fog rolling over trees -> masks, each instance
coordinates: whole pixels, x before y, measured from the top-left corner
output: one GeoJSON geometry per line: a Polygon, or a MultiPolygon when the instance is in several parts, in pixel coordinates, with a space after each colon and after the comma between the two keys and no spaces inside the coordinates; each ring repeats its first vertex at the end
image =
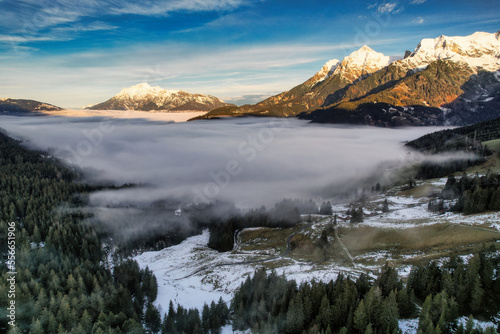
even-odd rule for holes
{"type": "Polygon", "coordinates": [[[344,191],[342,186],[349,179],[349,185],[378,169],[381,162],[389,160],[404,161],[408,153],[401,143],[437,129],[435,128],[415,128],[385,129],[366,127],[312,125],[296,119],[271,119],[249,118],[181,123],[156,122],[140,119],[74,118],[52,117],[4,117],[2,127],[12,136],[23,139],[28,146],[48,151],[73,166],[84,170],[85,182],[110,185],[134,185],[89,193],[89,202],[92,207],[92,218],[112,234],[117,242],[123,241],[131,248],[158,248],[178,243],[189,235],[199,233],[208,219],[200,223],[196,215],[208,216],[204,208],[186,208],[189,203],[219,203],[210,209],[210,216],[222,219],[230,213],[234,214],[235,208],[220,204],[231,202],[239,209],[257,209],[264,205],[268,210],[284,198],[312,199],[319,205],[325,200],[318,195],[318,190],[333,189],[344,191]],[[180,208],[182,213],[177,217],[174,212],[180,208]]]}
{"type": "Polygon", "coordinates": [[[271,205],[283,198],[311,198],[316,189],[368,174],[382,161],[404,159],[407,153],[401,142],[416,138],[438,128],[416,128],[384,129],[365,127],[312,125],[295,119],[269,119],[247,118],[207,122],[203,121],[173,124],[140,120],[95,118],[29,117],[2,117],[2,126],[10,135],[27,140],[29,145],[46,150],[86,170],[88,181],[107,181],[115,184],[134,183],[142,186],[114,191],[104,191],[91,195],[91,201],[95,204],[113,204],[124,203],[145,204],[168,198],[177,198],[187,202],[205,202],[217,200],[231,200],[241,207],[255,208],[264,205],[271,205]]]}

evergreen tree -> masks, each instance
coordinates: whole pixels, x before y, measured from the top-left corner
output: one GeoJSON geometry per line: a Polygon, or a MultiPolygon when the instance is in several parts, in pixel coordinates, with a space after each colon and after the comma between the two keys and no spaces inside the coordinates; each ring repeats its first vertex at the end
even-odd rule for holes
{"type": "Polygon", "coordinates": [[[366,329],[368,325],[368,318],[363,300],[361,300],[357,307],[355,312],[354,313],[354,320],[353,318],[354,325],[354,329],[356,329],[358,333],[363,334],[366,329]]]}
{"type": "Polygon", "coordinates": [[[383,203],[382,210],[383,213],[385,213],[389,212],[389,206],[387,198],[386,198],[383,203]]]}
{"type": "Polygon", "coordinates": [[[399,313],[398,306],[396,298],[396,294],[394,290],[390,292],[388,297],[383,301],[382,305],[380,322],[381,326],[382,333],[392,333],[398,329],[398,325],[399,313]]]}
{"type": "Polygon", "coordinates": [[[144,320],[146,325],[152,333],[157,333],[160,331],[161,327],[161,317],[160,313],[156,307],[151,303],[149,303],[146,309],[144,320]]]}

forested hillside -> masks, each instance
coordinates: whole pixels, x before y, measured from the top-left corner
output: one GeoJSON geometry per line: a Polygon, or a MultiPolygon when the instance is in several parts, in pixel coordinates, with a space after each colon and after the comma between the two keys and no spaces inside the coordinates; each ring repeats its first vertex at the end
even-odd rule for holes
{"type": "Polygon", "coordinates": [[[0,242],[3,259],[0,265],[1,278],[0,287],[0,332],[26,333],[145,333],[144,319],[155,319],[155,309],[146,306],[156,299],[157,290],[156,279],[149,270],[141,270],[133,260],[115,264],[112,270],[106,260],[102,244],[93,228],[82,223],[83,216],[78,208],[78,204],[85,200],[85,196],[92,188],[76,181],[77,175],[47,156],[21,148],[18,143],[0,133],[0,242]],[[14,317],[8,318],[6,305],[10,305],[15,301],[14,317]],[[7,260],[8,250],[15,249],[15,264],[7,260]],[[14,275],[16,284],[14,293],[7,279],[14,275]],[[14,225],[13,233],[8,234],[8,227],[14,225]],[[7,248],[13,244],[11,240],[15,240],[15,247],[7,248]]]}
{"type": "Polygon", "coordinates": [[[425,152],[432,153],[437,153],[447,151],[453,151],[462,150],[475,151],[480,142],[490,141],[491,140],[500,138],[500,118],[495,118],[497,119],[482,122],[467,126],[434,132],[421,137],[407,143],[406,146],[425,152]]]}

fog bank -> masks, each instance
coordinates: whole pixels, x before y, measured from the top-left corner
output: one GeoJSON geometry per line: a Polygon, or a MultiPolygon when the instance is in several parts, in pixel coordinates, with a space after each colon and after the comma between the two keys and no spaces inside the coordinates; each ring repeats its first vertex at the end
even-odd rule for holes
{"type": "Polygon", "coordinates": [[[142,119],[122,119],[99,117],[86,118],[44,117],[21,117],[1,116],[1,126],[12,136],[28,141],[29,145],[46,150],[69,163],[85,169],[90,181],[110,181],[116,184],[135,183],[144,186],[116,191],[105,191],[91,195],[91,201],[97,204],[116,203],[145,204],[171,197],[187,201],[202,202],[218,200],[231,200],[241,207],[256,207],[264,204],[270,205],[283,198],[315,198],[317,190],[331,184],[339,184],[349,179],[360,178],[375,170],[382,161],[407,159],[407,150],[403,146],[403,141],[411,140],[441,128],[407,128],[393,129],[358,126],[341,126],[312,124],[296,119],[243,118],[181,123],[158,122],[142,119]]]}

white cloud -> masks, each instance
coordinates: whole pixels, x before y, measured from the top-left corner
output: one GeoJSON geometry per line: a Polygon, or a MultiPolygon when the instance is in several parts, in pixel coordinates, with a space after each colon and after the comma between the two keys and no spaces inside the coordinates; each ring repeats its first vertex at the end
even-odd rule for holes
{"type": "Polygon", "coordinates": [[[411,0],[410,3],[411,4],[417,5],[425,3],[427,0],[411,0]]]}
{"type": "Polygon", "coordinates": [[[381,14],[390,13],[394,12],[396,8],[397,4],[398,3],[382,3],[384,4],[380,4],[377,8],[377,12],[381,14]]]}
{"type": "Polygon", "coordinates": [[[59,27],[55,27],[47,30],[42,33],[41,32],[33,31],[23,33],[6,35],[0,35],[0,43],[9,44],[16,50],[19,51],[23,43],[45,42],[50,41],[69,41],[75,39],[83,32],[95,31],[112,30],[118,27],[101,22],[93,22],[84,25],[79,23],[72,24],[68,26],[59,27]]]}
{"type": "Polygon", "coordinates": [[[69,40],[66,36],[65,38],[61,37],[59,38],[52,36],[30,36],[10,35],[0,35],[0,42],[7,43],[15,43],[13,44],[20,43],[33,42],[54,41],[65,41],[69,40]]]}
{"type": "Polygon", "coordinates": [[[73,24],[69,26],[62,27],[58,27],[51,29],[51,32],[79,32],[94,31],[113,30],[118,28],[119,27],[115,26],[102,22],[91,22],[93,23],[85,24],[86,25],[79,23],[73,24]]]}
{"type": "Polygon", "coordinates": [[[412,20],[412,23],[415,24],[423,24],[425,22],[424,18],[420,17],[415,18],[417,19],[412,20]]]}
{"type": "Polygon", "coordinates": [[[245,4],[249,1],[241,0],[165,0],[161,1],[139,2],[127,2],[123,5],[112,9],[112,12],[119,14],[159,15],[167,14],[171,12],[184,11],[200,12],[209,11],[221,11],[232,10],[245,4]]]}

